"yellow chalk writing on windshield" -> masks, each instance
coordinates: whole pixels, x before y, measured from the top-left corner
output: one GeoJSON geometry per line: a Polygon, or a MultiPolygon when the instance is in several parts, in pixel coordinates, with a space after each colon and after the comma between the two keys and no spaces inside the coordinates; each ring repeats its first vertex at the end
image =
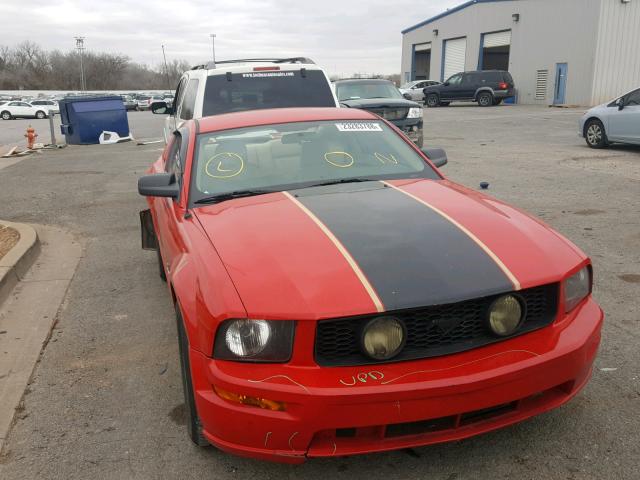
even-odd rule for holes
{"type": "Polygon", "coordinates": [[[398,161],[393,154],[388,154],[388,156],[386,156],[377,152],[374,152],[374,154],[375,158],[379,160],[382,164],[391,164],[398,165],[398,161]]]}
{"type": "Polygon", "coordinates": [[[244,159],[239,155],[232,152],[221,152],[216,154],[207,161],[205,165],[205,172],[209,177],[221,179],[225,179],[234,177],[240,174],[244,169],[244,159]],[[211,164],[217,162],[214,174],[210,170],[211,164]]]}
{"type": "Polygon", "coordinates": [[[342,168],[346,168],[351,167],[354,163],[354,158],[347,152],[336,151],[334,152],[328,152],[324,154],[324,159],[330,164],[336,167],[342,168]]]}

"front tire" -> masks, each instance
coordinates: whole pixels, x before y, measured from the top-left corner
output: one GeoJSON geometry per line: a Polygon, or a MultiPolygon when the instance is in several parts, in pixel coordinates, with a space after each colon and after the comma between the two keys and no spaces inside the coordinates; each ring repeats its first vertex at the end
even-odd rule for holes
{"type": "Polygon", "coordinates": [[[179,304],[180,303],[176,302],[176,317],[178,333],[180,361],[183,388],[185,403],[185,409],[186,421],[189,437],[194,444],[200,447],[209,447],[210,444],[202,433],[202,429],[195,402],[189,357],[189,344],[185,329],[179,304]]]}
{"type": "Polygon", "coordinates": [[[12,119],[12,115],[7,111],[3,111],[0,115],[0,117],[4,120],[10,120],[12,119]]]}
{"type": "Polygon", "coordinates": [[[590,119],[585,126],[584,134],[587,145],[591,148],[598,149],[604,148],[608,146],[608,141],[605,130],[604,126],[600,120],[596,119],[590,119]]]}
{"type": "Polygon", "coordinates": [[[494,105],[494,101],[493,96],[491,93],[487,92],[483,92],[478,95],[477,101],[480,107],[488,107],[494,105]]]}
{"type": "Polygon", "coordinates": [[[46,118],[46,113],[42,111],[37,111],[35,115],[37,119],[42,119],[46,118]]]}
{"type": "Polygon", "coordinates": [[[433,108],[438,107],[440,103],[438,94],[433,94],[433,93],[427,95],[425,103],[428,108],[433,108]]]}

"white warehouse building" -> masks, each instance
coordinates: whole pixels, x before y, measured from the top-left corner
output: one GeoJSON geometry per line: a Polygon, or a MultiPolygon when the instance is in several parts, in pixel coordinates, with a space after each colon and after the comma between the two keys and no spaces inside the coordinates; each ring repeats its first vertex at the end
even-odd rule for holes
{"type": "Polygon", "coordinates": [[[427,79],[444,81],[455,73],[463,71],[496,69],[509,71],[514,79],[517,91],[517,102],[524,104],[567,104],[588,106],[602,103],[640,86],[640,0],[472,0],[402,31],[402,75],[404,81],[427,79]]]}

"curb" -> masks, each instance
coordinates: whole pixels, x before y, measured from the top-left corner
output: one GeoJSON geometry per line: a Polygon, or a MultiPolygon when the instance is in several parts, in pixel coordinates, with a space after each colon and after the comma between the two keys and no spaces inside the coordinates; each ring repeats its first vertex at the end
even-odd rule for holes
{"type": "Polygon", "coordinates": [[[15,223],[1,220],[0,224],[17,230],[20,235],[19,241],[4,257],[0,258],[0,305],[4,302],[18,282],[22,279],[37,257],[40,250],[40,243],[36,232],[34,228],[28,225],[19,223],[15,223]]]}

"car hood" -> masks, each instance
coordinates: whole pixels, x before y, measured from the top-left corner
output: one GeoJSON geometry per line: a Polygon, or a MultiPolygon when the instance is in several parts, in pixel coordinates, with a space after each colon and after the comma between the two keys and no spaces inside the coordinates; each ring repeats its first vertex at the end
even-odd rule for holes
{"type": "Polygon", "coordinates": [[[249,315],[254,318],[322,319],[449,303],[560,281],[566,273],[586,258],[581,251],[541,222],[508,205],[445,180],[398,180],[386,183],[375,182],[319,187],[238,199],[194,209],[195,214],[225,266],[249,315]]]}
{"type": "Polygon", "coordinates": [[[367,109],[374,108],[378,109],[383,108],[420,108],[421,106],[417,103],[406,99],[390,98],[378,98],[374,99],[363,99],[341,100],[339,104],[354,108],[367,109]]]}

